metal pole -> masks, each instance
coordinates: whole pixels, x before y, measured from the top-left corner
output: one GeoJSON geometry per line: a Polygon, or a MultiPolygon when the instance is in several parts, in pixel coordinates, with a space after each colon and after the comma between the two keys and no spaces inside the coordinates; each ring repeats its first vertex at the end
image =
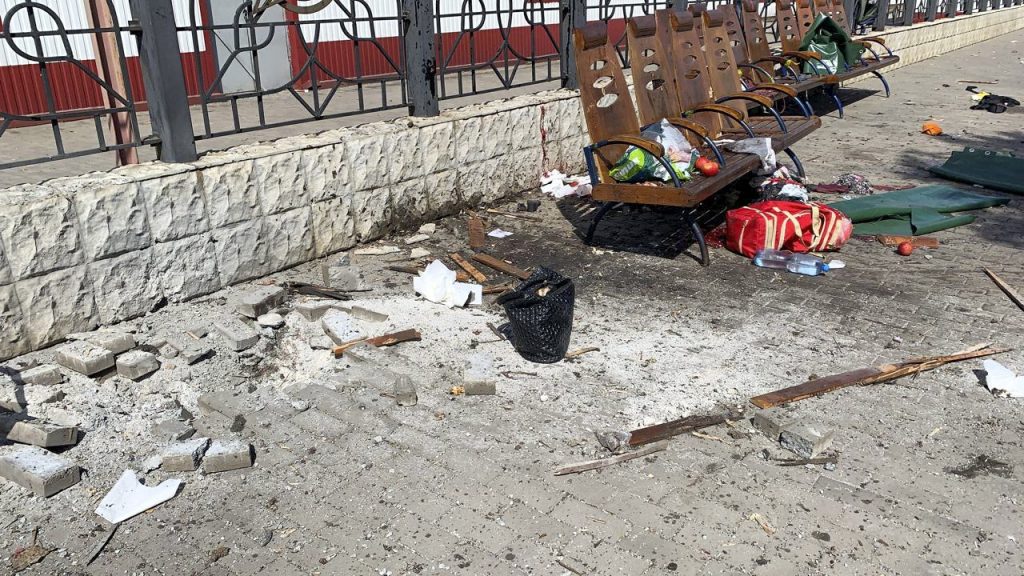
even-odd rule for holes
{"type": "Polygon", "coordinates": [[[159,157],[161,161],[182,163],[196,160],[197,156],[192,122],[190,113],[171,0],[131,0],[132,13],[139,30],[138,44],[150,116],[154,133],[159,139],[159,157]]]}
{"type": "MultiPolygon", "coordinates": [[[[117,39],[114,33],[96,33],[93,39],[93,43],[96,55],[97,73],[118,94],[127,96],[126,81],[120,62],[121,55],[118,49],[117,39]]],[[[117,112],[110,115],[111,130],[118,145],[127,145],[135,142],[130,116],[127,112],[117,112]]],[[[116,23],[107,0],[91,0],[90,5],[91,9],[88,14],[93,28],[113,29],[116,23]]],[[[121,148],[115,151],[118,166],[139,164],[137,149],[133,146],[129,148],[121,148]]],[[[108,107],[113,108],[122,106],[107,90],[101,90],[108,107]]]]}
{"type": "Polygon", "coordinates": [[[936,17],[937,11],[938,0],[927,0],[925,16],[926,21],[934,21],[936,17]]]}
{"type": "Polygon", "coordinates": [[[889,0],[879,0],[877,6],[877,12],[873,26],[873,31],[884,31],[888,22],[889,0]]]}
{"type": "Polygon", "coordinates": [[[908,26],[912,25],[913,23],[914,14],[916,9],[916,0],[904,0],[904,4],[903,25],[908,26]]]}
{"type": "Polygon", "coordinates": [[[434,25],[433,0],[402,0],[404,31],[406,86],[409,104],[409,115],[423,117],[436,116],[440,114],[437,92],[436,74],[437,66],[434,25]]]}
{"type": "Polygon", "coordinates": [[[946,16],[950,18],[956,17],[958,12],[959,4],[959,0],[946,0],[946,16]]]}
{"type": "Polygon", "coordinates": [[[586,25],[587,17],[587,11],[586,0],[559,0],[560,10],[560,63],[562,82],[562,88],[575,89],[579,87],[576,71],[576,61],[573,43],[573,31],[586,25]]]}
{"type": "Polygon", "coordinates": [[[963,0],[964,4],[964,8],[963,11],[965,15],[969,15],[974,12],[974,8],[975,0],[963,0]]]}

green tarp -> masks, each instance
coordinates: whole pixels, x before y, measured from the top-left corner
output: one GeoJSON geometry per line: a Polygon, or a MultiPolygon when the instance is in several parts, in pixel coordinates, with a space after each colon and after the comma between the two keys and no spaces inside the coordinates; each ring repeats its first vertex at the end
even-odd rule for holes
{"type": "Polygon", "coordinates": [[[829,66],[830,70],[822,70],[820,64],[813,60],[808,60],[804,65],[804,72],[810,74],[834,74],[846,68],[847,64],[852,66],[859,61],[865,49],[862,45],[854,43],[846,32],[836,22],[826,15],[819,14],[803,37],[799,50],[804,51],[808,50],[817,52],[822,55],[821,60],[829,66]]]}
{"type": "Polygon", "coordinates": [[[1024,194],[1024,159],[1016,158],[1008,154],[1000,154],[990,151],[967,148],[960,152],[953,152],[950,157],[944,164],[928,168],[933,173],[951,180],[981,185],[993,189],[1018,194],[1024,194]]]}
{"type": "Polygon", "coordinates": [[[847,215],[854,223],[854,234],[863,235],[891,234],[898,235],[923,235],[973,222],[975,217],[971,215],[953,215],[949,213],[973,210],[1006,204],[1010,199],[976,193],[945,185],[930,185],[907,190],[902,190],[836,202],[829,205],[847,215]]]}

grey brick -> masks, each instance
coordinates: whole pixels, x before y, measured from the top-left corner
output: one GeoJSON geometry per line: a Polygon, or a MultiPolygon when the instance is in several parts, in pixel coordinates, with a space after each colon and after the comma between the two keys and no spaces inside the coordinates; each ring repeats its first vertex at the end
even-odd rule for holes
{"type": "Polygon", "coordinates": [[[20,376],[26,384],[44,386],[51,386],[61,384],[64,380],[63,374],[60,371],[59,366],[48,364],[28,369],[20,373],[20,376]]]}
{"type": "Polygon", "coordinates": [[[259,333],[250,325],[234,317],[226,317],[215,323],[214,327],[232,350],[239,352],[252,347],[259,341],[259,333]]]}
{"type": "Polygon", "coordinates": [[[783,447],[804,458],[814,458],[831,447],[835,433],[821,425],[805,423],[801,423],[784,430],[781,434],[780,441],[783,447]]]}
{"type": "Polygon", "coordinates": [[[254,319],[273,310],[282,304],[287,296],[287,292],[284,288],[276,286],[245,286],[239,295],[233,298],[236,311],[246,317],[254,319]]]}
{"type": "Polygon", "coordinates": [[[76,444],[78,440],[78,429],[73,426],[61,426],[37,420],[23,420],[17,417],[0,415],[0,431],[5,432],[8,440],[20,443],[33,445],[46,448],[67,446],[76,444]]]}
{"type": "Polygon", "coordinates": [[[161,465],[162,469],[169,472],[180,471],[193,471],[197,469],[210,444],[210,438],[195,438],[168,446],[161,454],[161,465]]]}
{"type": "Polygon", "coordinates": [[[799,423],[801,421],[795,416],[795,412],[790,408],[786,407],[778,407],[758,411],[753,415],[752,422],[752,426],[774,442],[778,442],[779,438],[783,431],[799,423]]]}
{"type": "Polygon", "coordinates": [[[178,441],[185,440],[193,436],[196,432],[194,428],[186,422],[176,419],[168,419],[155,424],[153,428],[153,434],[158,441],[178,441]]]}
{"type": "Polygon", "coordinates": [[[128,333],[114,332],[99,330],[101,331],[70,334],[66,337],[67,340],[80,341],[84,341],[107,350],[115,354],[119,354],[132,349],[137,345],[133,335],[128,333]]]}
{"type": "Polygon", "coordinates": [[[206,452],[202,465],[203,473],[210,474],[251,467],[254,459],[254,453],[252,445],[241,441],[233,440],[218,440],[213,441],[206,452]]]}
{"type": "Polygon", "coordinates": [[[31,490],[36,496],[49,497],[80,482],[80,469],[78,465],[56,454],[35,446],[27,446],[0,456],[0,476],[31,490]]]}
{"type": "Polygon", "coordinates": [[[113,367],[115,363],[115,354],[108,350],[83,341],[76,341],[64,345],[58,349],[55,358],[57,363],[65,367],[88,376],[93,375],[113,367]]]}
{"type": "Polygon", "coordinates": [[[120,355],[116,360],[116,364],[118,375],[133,380],[139,380],[159,370],[160,366],[160,362],[154,354],[140,350],[135,350],[120,355]]]}

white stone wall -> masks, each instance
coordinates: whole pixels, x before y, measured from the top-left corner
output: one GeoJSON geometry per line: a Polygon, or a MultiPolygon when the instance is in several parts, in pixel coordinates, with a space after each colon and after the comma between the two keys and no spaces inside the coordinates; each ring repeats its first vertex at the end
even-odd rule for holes
{"type": "Polygon", "coordinates": [[[558,90],[465,108],[430,119],[402,119],[240,147],[209,155],[191,165],[149,164],[0,190],[0,361],[59,341],[67,334],[142,316],[163,301],[176,302],[208,294],[229,285],[262,276],[375,239],[387,233],[458,212],[463,207],[492,202],[537,186],[543,170],[582,171],[584,135],[576,93],[558,90]]]}

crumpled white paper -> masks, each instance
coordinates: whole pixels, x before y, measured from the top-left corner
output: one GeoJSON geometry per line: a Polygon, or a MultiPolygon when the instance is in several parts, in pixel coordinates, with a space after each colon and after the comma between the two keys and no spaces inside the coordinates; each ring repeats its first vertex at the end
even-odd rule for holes
{"type": "Polygon", "coordinates": [[[103,499],[96,510],[97,514],[112,524],[116,524],[131,518],[171,499],[176,495],[181,484],[181,480],[175,479],[167,480],[154,487],[149,487],[140,483],[135,472],[127,469],[110,491],[103,499]]]}
{"type": "Polygon", "coordinates": [[[1024,397],[1024,376],[1018,376],[1012,371],[993,359],[987,359],[983,362],[983,366],[986,373],[985,384],[989,391],[996,396],[1001,397],[1020,398],[1024,397]]]}
{"type": "Polygon", "coordinates": [[[513,235],[514,233],[498,228],[488,233],[488,236],[500,239],[513,235]]]}
{"type": "Polygon", "coordinates": [[[457,275],[455,271],[449,270],[440,260],[434,260],[420,275],[413,279],[414,292],[432,302],[444,304],[449,307],[462,307],[482,304],[482,286],[475,284],[456,282],[457,275]]]}

